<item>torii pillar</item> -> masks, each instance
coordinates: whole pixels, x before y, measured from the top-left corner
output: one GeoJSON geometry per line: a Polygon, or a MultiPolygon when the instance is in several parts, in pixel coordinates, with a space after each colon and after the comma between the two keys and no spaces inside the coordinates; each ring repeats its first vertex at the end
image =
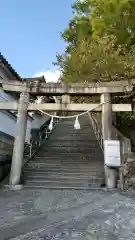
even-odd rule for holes
{"type": "MultiPolygon", "coordinates": [[[[107,140],[111,140],[113,139],[112,130],[112,110],[111,97],[109,93],[106,92],[101,95],[102,111],[102,127],[103,141],[107,140]]],[[[108,167],[110,166],[105,165],[105,176],[106,184],[107,188],[112,189],[116,188],[117,180],[117,170],[114,168],[108,167]]]]}
{"type": "MultiPolygon", "coordinates": [[[[65,104],[66,107],[68,103],[69,105],[71,102],[71,100],[70,95],[66,94],[63,94],[61,100],[62,100],[62,104],[65,104]]],[[[64,115],[68,114],[68,110],[67,112],[64,112],[64,115]]]]}
{"type": "Polygon", "coordinates": [[[10,175],[10,179],[9,184],[12,185],[20,185],[20,182],[22,170],[23,160],[24,148],[26,131],[27,121],[27,111],[29,100],[29,93],[21,93],[18,107],[18,112],[16,128],[16,135],[14,143],[13,153],[12,158],[12,162],[10,175]]]}

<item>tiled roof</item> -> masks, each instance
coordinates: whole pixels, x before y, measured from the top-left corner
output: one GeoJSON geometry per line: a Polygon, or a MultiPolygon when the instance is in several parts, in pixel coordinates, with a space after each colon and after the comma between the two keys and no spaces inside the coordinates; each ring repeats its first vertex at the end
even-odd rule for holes
{"type": "Polygon", "coordinates": [[[32,82],[33,81],[46,82],[45,77],[43,76],[39,76],[41,77],[36,77],[28,78],[24,78],[23,80],[32,82]]]}
{"type": "Polygon", "coordinates": [[[22,79],[19,75],[15,70],[9,63],[6,59],[1,53],[0,51],[0,62],[2,62],[9,70],[17,79],[17,80],[22,81],[22,79]]]}
{"type": "MultiPolygon", "coordinates": [[[[14,76],[16,77],[18,81],[22,81],[22,79],[19,75],[15,70],[9,63],[6,59],[1,53],[0,51],[0,62],[4,64],[9,70],[13,75],[14,76]]],[[[16,114],[15,114],[10,111],[6,111],[8,112],[15,117],[16,117],[16,114]]],[[[28,117],[32,119],[34,119],[29,115],[28,113],[28,117]]]]}

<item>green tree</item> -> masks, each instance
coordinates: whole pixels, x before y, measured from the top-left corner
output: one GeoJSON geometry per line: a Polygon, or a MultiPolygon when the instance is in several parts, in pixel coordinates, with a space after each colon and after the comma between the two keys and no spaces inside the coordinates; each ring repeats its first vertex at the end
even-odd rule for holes
{"type": "Polygon", "coordinates": [[[106,35],[106,36],[97,38],[91,42],[83,41],[80,42],[75,49],[74,49],[68,54],[66,53],[59,57],[59,65],[62,71],[63,81],[68,82],[84,82],[89,83],[87,82],[108,81],[117,81],[131,78],[135,76],[135,56],[134,54],[135,50],[134,45],[130,50],[125,48],[125,46],[120,46],[115,47],[117,41],[115,37],[106,35]],[[124,55],[119,53],[124,52],[124,55]]]}
{"type": "Polygon", "coordinates": [[[70,22],[68,28],[66,28],[64,32],[61,35],[62,38],[68,45],[65,50],[67,52],[65,53],[70,53],[70,51],[74,50],[77,46],[79,42],[83,39],[88,40],[92,37],[92,27],[88,18],[89,17],[83,16],[75,16],[70,22]]]}
{"type": "MultiPolygon", "coordinates": [[[[83,16],[88,19],[90,24],[91,24],[92,34],[93,37],[101,36],[107,33],[116,36],[118,40],[118,43],[123,43],[134,44],[135,42],[135,1],[133,0],[82,0],[84,1],[77,0],[79,1],[75,1],[75,3],[72,7],[74,11],[75,16],[78,16],[81,20],[83,16]]],[[[83,23],[82,26],[83,28],[83,23]]]]}
{"type": "MultiPolygon", "coordinates": [[[[135,0],[76,0],[72,7],[74,15],[67,27],[61,35],[62,39],[66,42],[66,46],[65,51],[61,54],[57,54],[57,62],[62,72],[62,81],[70,83],[71,82],[81,82],[110,81],[114,81],[132,78],[135,76],[135,0]]],[[[135,117],[133,114],[125,113],[119,113],[117,116],[121,126],[125,127],[122,129],[127,129],[127,125],[132,128],[135,117]]],[[[94,102],[98,100],[94,97],[85,99],[78,97],[74,99],[74,101],[81,102],[94,102]]],[[[117,97],[112,101],[120,102],[126,100],[117,97]]],[[[130,133],[130,129],[126,132],[130,133]]]]}
{"type": "Polygon", "coordinates": [[[65,30],[61,35],[62,39],[68,44],[63,54],[57,54],[57,62],[63,74],[62,80],[67,82],[86,81],[84,82],[95,81],[105,81],[120,80],[128,77],[129,78],[134,76],[134,65],[135,59],[134,54],[135,32],[135,0],[76,0],[72,7],[74,14],[74,16],[65,30]]]}

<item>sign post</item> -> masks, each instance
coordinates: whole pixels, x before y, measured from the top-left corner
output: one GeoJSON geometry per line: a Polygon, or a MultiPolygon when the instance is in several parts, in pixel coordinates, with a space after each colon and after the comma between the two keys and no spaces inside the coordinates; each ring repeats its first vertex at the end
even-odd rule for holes
{"type": "Polygon", "coordinates": [[[104,151],[105,165],[109,167],[120,167],[121,165],[120,149],[120,142],[117,140],[105,140],[104,143],[104,151]]]}

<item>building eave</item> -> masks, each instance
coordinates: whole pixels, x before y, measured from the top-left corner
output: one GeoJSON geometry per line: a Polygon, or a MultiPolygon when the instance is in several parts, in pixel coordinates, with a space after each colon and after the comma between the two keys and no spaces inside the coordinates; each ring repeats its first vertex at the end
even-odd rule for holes
{"type": "Polygon", "coordinates": [[[9,65],[9,63],[6,59],[2,54],[0,51],[0,62],[4,64],[7,68],[13,75],[18,81],[22,81],[22,78],[20,76],[11,65],[10,63],[9,65]]]}
{"type": "Polygon", "coordinates": [[[32,82],[36,81],[34,82],[40,82],[38,83],[43,82],[47,83],[46,82],[46,80],[44,76],[42,76],[38,77],[26,78],[23,78],[24,81],[32,82]]]}
{"type": "MultiPolygon", "coordinates": [[[[23,80],[20,76],[6,59],[1,53],[0,51],[0,63],[2,63],[12,74],[18,81],[23,81],[23,80]]],[[[12,113],[11,111],[7,111],[12,117],[17,118],[16,114],[12,113]]],[[[33,120],[33,116],[32,118],[29,114],[28,117],[30,120],[33,120]]],[[[19,99],[19,94],[18,97],[19,99]]]]}

